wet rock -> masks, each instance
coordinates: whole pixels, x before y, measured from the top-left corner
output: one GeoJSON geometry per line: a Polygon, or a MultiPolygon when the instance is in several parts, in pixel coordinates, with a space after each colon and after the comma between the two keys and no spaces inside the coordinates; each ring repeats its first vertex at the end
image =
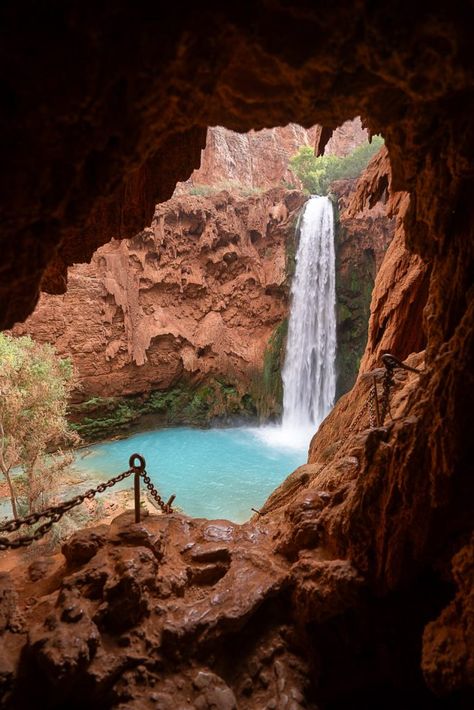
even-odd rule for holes
{"type": "Polygon", "coordinates": [[[70,681],[84,671],[93,658],[100,642],[100,635],[96,626],[88,616],[84,615],[75,623],[73,633],[69,624],[63,624],[59,620],[55,623],[38,624],[31,629],[29,636],[29,644],[31,655],[41,672],[45,673],[51,683],[55,684],[70,681]]]}
{"type": "Polygon", "coordinates": [[[119,633],[135,625],[149,610],[147,591],[154,587],[157,568],[157,562],[152,552],[146,548],[124,548],[115,557],[114,573],[108,580],[103,589],[104,602],[99,609],[96,615],[97,622],[106,629],[115,633],[119,633]]]}
{"type": "Polygon", "coordinates": [[[210,543],[208,544],[197,544],[192,546],[189,553],[192,560],[198,562],[230,562],[230,552],[227,546],[217,543],[214,544],[210,543]]]}
{"type": "Polygon", "coordinates": [[[116,540],[118,544],[123,543],[136,547],[146,547],[150,549],[158,561],[162,560],[164,543],[163,538],[163,532],[159,531],[155,534],[150,533],[146,528],[139,524],[129,525],[123,529],[119,529],[115,536],[110,537],[112,541],[116,540]]]}
{"type": "Polygon", "coordinates": [[[287,510],[286,515],[290,524],[284,531],[276,549],[290,559],[294,559],[300,550],[317,546],[321,537],[321,525],[319,521],[320,513],[329,502],[331,497],[328,492],[315,489],[311,489],[300,494],[287,510]]]}
{"type": "Polygon", "coordinates": [[[105,543],[107,538],[108,530],[108,526],[103,525],[90,530],[82,530],[73,534],[62,547],[62,552],[65,557],[68,564],[74,566],[83,564],[92,558],[105,543]]]}
{"type": "Polygon", "coordinates": [[[163,645],[172,647],[189,637],[193,638],[202,634],[207,638],[216,636],[240,628],[242,624],[262,603],[280,590],[287,579],[286,569],[275,561],[259,553],[244,549],[236,551],[232,558],[232,563],[226,575],[214,585],[208,598],[198,599],[189,605],[185,604],[169,610],[165,617],[163,629],[163,645]],[[237,582],[245,578],[245,589],[237,582]]]}
{"type": "Polygon", "coordinates": [[[209,564],[198,567],[192,567],[188,568],[188,576],[190,584],[203,585],[213,585],[227,573],[229,566],[221,563],[209,564]]]}
{"type": "Polygon", "coordinates": [[[323,561],[316,559],[308,552],[301,556],[300,560],[294,564],[292,570],[296,584],[294,592],[294,604],[298,611],[299,618],[303,619],[307,622],[316,620],[320,622],[342,613],[348,608],[356,604],[364,584],[364,579],[347,560],[337,560],[323,561]]]}
{"type": "Polygon", "coordinates": [[[230,541],[234,538],[235,526],[227,521],[216,521],[204,527],[202,531],[202,536],[205,540],[212,541],[230,541]]]}

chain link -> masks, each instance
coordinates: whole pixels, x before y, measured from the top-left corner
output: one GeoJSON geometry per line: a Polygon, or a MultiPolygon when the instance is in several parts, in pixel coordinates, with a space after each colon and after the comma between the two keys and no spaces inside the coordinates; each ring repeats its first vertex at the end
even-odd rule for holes
{"type": "Polygon", "coordinates": [[[373,383],[370,390],[368,402],[369,408],[369,418],[370,428],[375,428],[377,423],[376,418],[375,400],[377,395],[376,389],[376,385],[377,384],[373,383]]]}
{"type": "Polygon", "coordinates": [[[366,401],[362,408],[359,412],[354,418],[351,423],[348,430],[350,432],[359,430],[359,426],[362,419],[366,413],[369,407],[370,401],[370,392],[369,397],[366,401]]]}
{"type": "Polygon", "coordinates": [[[156,502],[160,508],[164,513],[168,513],[172,512],[171,504],[174,499],[174,495],[166,504],[163,500],[157,490],[154,486],[145,469],[140,473],[148,490],[151,496],[156,502]]]}
{"type": "Polygon", "coordinates": [[[64,514],[82,503],[86,499],[91,500],[98,494],[122,481],[133,474],[139,474],[143,479],[151,495],[164,513],[172,512],[173,495],[167,503],[165,503],[154,486],[145,469],[145,459],[135,453],[130,459],[130,469],[100,484],[95,488],[91,488],[69,500],[50,507],[43,511],[35,512],[23,517],[8,521],[0,525],[0,533],[11,533],[17,531],[20,527],[33,525],[42,519],[47,518],[31,535],[23,535],[14,540],[4,537],[0,537],[0,551],[25,547],[38,540],[51,530],[52,526],[60,520],[64,514]],[[140,462],[137,466],[133,464],[136,459],[140,462]]]}
{"type": "MultiPolygon", "coordinates": [[[[394,369],[399,368],[422,375],[422,371],[407,365],[399,360],[391,354],[387,353],[382,356],[382,360],[385,370],[382,381],[382,393],[380,413],[380,426],[383,426],[388,413],[393,420],[390,408],[390,395],[392,387],[394,383],[394,369]]],[[[360,411],[353,420],[349,428],[349,432],[357,430],[363,417],[368,409],[370,429],[377,427],[376,404],[376,400],[377,394],[375,376],[374,381],[369,391],[368,399],[360,411]]]]}

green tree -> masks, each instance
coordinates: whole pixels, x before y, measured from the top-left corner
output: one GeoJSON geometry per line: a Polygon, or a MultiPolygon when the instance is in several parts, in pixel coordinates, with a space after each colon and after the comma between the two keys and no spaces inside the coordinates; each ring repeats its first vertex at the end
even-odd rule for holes
{"type": "Polygon", "coordinates": [[[16,338],[0,332],[0,469],[6,480],[11,501],[13,516],[18,517],[19,499],[25,499],[29,512],[37,511],[49,498],[55,478],[70,462],[72,456],[63,454],[59,447],[77,440],[77,436],[69,431],[66,418],[68,397],[73,385],[73,369],[69,359],[59,359],[52,345],[35,343],[29,336],[16,338]],[[20,467],[22,474],[11,477],[13,467],[20,467]]]}
{"type": "Polygon", "coordinates": [[[331,155],[316,157],[312,148],[308,146],[302,146],[297,153],[290,160],[289,165],[290,169],[300,180],[306,190],[312,194],[327,195],[331,184],[334,180],[357,177],[367,165],[372,156],[380,149],[384,142],[380,136],[374,136],[371,143],[366,142],[360,145],[348,155],[342,157],[331,155]]]}

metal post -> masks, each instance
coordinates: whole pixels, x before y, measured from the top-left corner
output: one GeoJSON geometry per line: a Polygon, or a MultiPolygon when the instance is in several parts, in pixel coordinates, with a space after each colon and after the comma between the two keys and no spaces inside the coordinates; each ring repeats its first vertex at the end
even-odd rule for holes
{"type": "Polygon", "coordinates": [[[132,454],[129,460],[130,468],[134,470],[134,491],[135,513],[135,523],[140,523],[141,516],[140,515],[140,477],[145,470],[146,463],[144,458],[139,454],[132,454]],[[140,463],[136,465],[136,460],[140,463]]]}
{"type": "Polygon", "coordinates": [[[165,505],[166,509],[170,512],[171,512],[171,507],[176,497],[176,495],[174,494],[172,495],[171,495],[169,499],[165,505]]]}
{"type": "Polygon", "coordinates": [[[140,473],[135,472],[134,477],[134,483],[135,505],[135,523],[140,523],[140,473]]]}

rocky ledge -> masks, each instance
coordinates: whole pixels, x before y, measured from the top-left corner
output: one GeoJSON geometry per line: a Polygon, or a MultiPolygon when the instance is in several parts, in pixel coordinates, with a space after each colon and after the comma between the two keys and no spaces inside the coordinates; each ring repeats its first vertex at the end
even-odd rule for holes
{"type": "MultiPolygon", "coordinates": [[[[181,514],[145,517],[140,524],[133,523],[131,513],[122,514],[110,525],[75,533],[63,547],[63,556],[39,559],[0,577],[2,647],[0,678],[3,707],[28,708],[35,704],[45,708],[107,707],[214,710],[378,707],[381,692],[385,708],[399,707],[408,690],[414,707],[438,707],[428,688],[438,693],[457,691],[461,703],[471,672],[468,639],[472,599],[468,580],[472,572],[468,548],[456,555],[450,577],[448,548],[426,556],[427,542],[434,535],[423,490],[430,483],[412,481],[409,489],[397,488],[389,469],[399,435],[417,421],[416,400],[429,375],[397,370],[390,396],[390,414],[384,427],[368,429],[367,398],[374,379],[383,399],[383,369],[362,375],[351,393],[342,398],[311,444],[309,463],[299,469],[273,494],[257,516],[240,526],[224,520],[191,519],[181,514]],[[412,509],[416,500],[418,529],[391,523],[412,509]],[[412,545],[412,565],[401,564],[406,544],[412,545]],[[403,579],[411,578],[410,592],[404,590],[403,579]],[[381,687],[373,690],[374,672],[381,687]]],[[[423,353],[408,358],[409,365],[423,369],[423,353]]]]}

